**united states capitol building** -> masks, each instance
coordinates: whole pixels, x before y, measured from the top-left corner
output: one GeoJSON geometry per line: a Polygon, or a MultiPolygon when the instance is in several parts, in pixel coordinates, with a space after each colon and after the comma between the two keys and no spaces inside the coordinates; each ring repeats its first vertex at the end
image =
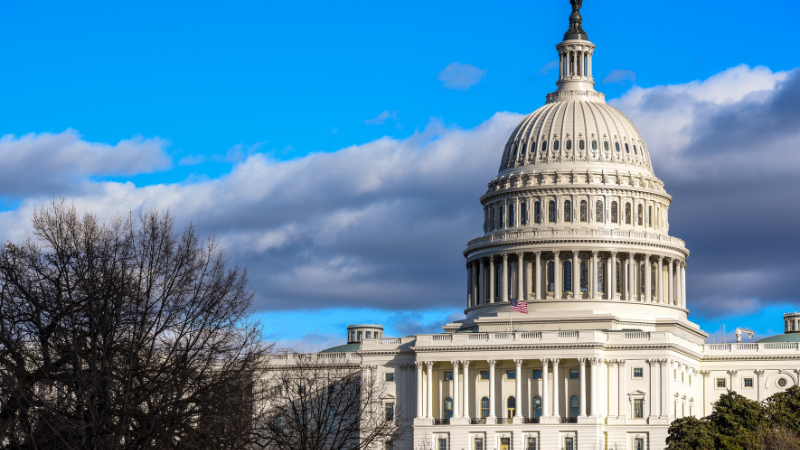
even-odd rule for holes
{"type": "Polygon", "coordinates": [[[730,389],[757,401],[797,384],[800,355],[800,313],[784,316],[785,333],[753,343],[704,344],[708,334],[690,321],[686,288],[688,250],[683,240],[669,234],[669,210],[673,199],[653,169],[647,144],[633,123],[622,113],[605,103],[604,95],[594,89],[593,58],[595,47],[583,29],[579,1],[573,0],[568,30],[557,48],[560,64],[556,91],[547,95],[545,104],[521,121],[499,153],[499,171],[480,200],[484,213],[483,234],[468,242],[464,254],[466,261],[465,319],[443,325],[443,333],[396,338],[384,337],[381,325],[350,325],[347,344],[323,351],[358,363],[388,384],[387,407],[399,412],[394,419],[406,430],[401,441],[389,444],[394,449],[430,448],[435,450],[664,449],[669,423],[679,417],[708,415],[719,396],[730,389]],[[526,300],[529,313],[510,312],[510,299],[526,300]]]}

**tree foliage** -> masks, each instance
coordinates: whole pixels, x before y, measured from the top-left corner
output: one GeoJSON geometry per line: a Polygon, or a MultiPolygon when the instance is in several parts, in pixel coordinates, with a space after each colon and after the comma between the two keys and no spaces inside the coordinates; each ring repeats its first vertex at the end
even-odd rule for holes
{"type": "Polygon", "coordinates": [[[230,265],[215,239],[201,240],[191,226],[177,234],[170,214],[148,212],[126,220],[118,217],[102,223],[92,214],[80,216],[61,200],[33,213],[33,234],[22,243],[7,243],[0,250],[0,448],[29,449],[101,449],[244,448],[254,440],[254,401],[262,394],[253,379],[269,348],[262,343],[260,326],[247,320],[253,294],[247,286],[246,270],[230,265]]]}

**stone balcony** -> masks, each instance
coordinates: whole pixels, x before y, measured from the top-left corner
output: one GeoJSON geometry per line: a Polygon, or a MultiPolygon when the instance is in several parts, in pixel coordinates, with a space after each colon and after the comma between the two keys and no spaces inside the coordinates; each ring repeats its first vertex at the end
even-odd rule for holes
{"type": "Polygon", "coordinates": [[[547,239],[615,239],[646,243],[657,243],[673,245],[685,250],[685,241],[662,233],[653,233],[628,230],[586,229],[569,229],[562,229],[532,230],[495,232],[470,240],[467,245],[467,251],[484,246],[506,243],[515,243],[528,240],[547,239]]]}

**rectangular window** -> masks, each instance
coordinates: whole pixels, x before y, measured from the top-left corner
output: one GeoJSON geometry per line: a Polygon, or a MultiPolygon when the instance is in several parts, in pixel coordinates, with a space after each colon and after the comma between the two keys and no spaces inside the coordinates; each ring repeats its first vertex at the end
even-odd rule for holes
{"type": "Polygon", "coordinates": [[[526,450],[537,450],[536,447],[536,438],[534,437],[528,437],[527,439],[526,446],[526,450]]]}
{"type": "Polygon", "coordinates": [[[386,441],[385,446],[385,450],[393,450],[393,442],[391,441],[386,441]]]}
{"type": "Polygon", "coordinates": [[[677,370],[673,370],[673,379],[677,381],[677,370]]]}
{"type": "Polygon", "coordinates": [[[541,379],[542,377],[542,370],[534,370],[533,373],[533,378],[536,379],[541,379]]]}
{"type": "Polygon", "coordinates": [[[447,439],[445,438],[439,438],[438,441],[438,450],[447,450],[447,439]]]}
{"type": "Polygon", "coordinates": [[[506,376],[507,380],[515,380],[516,378],[516,371],[514,370],[507,370],[506,372],[506,376]]]}
{"type": "Polygon", "coordinates": [[[752,388],[754,384],[753,382],[753,378],[745,378],[743,379],[744,387],[747,388],[752,388]]]}
{"type": "Polygon", "coordinates": [[[570,379],[578,379],[579,377],[579,369],[570,369],[569,374],[570,379]]]}
{"type": "Polygon", "coordinates": [[[393,420],[394,408],[394,403],[392,402],[388,402],[390,403],[385,403],[385,420],[387,421],[391,421],[393,420]]]}
{"type": "Polygon", "coordinates": [[[574,447],[574,437],[565,437],[564,440],[564,450],[575,450],[574,447]]]}
{"type": "Polygon", "coordinates": [[[357,334],[359,342],[361,340],[362,340],[363,333],[362,331],[358,331],[357,334]]]}
{"type": "Polygon", "coordinates": [[[644,439],[642,438],[635,438],[634,441],[634,450],[644,450],[644,439]]]}
{"type": "Polygon", "coordinates": [[[483,439],[484,438],[475,438],[474,441],[474,450],[484,450],[483,439]]]}
{"type": "Polygon", "coordinates": [[[683,384],[684,380],[684,375],[685,375],[682,371],[681,376],[681,381],[683,384]]]}
{"type": "Polygon", "coordinates": [[[634,368],[633,371],[633,377],[636,378],[643,378],[643,368],[634,368]]]}
{"type": "Polygon", "coordinates": [[[371,331],[366,331],[366,339],[370,339],[371,337],[371,331]]]}
{"type": "Polygon", "coordinates": [[[275,394],[278,395],[282,395],[282,388],[281,386],[277,386],[276,388],[275,386],[275,394]]]}
{"type": "Polygon", "coordinates": [[[724,378],[717,378],[716,381],[716,387],[719,388],[725,388],[726,386],[726,379],[724,378]]]}
{"type": "Polygon", "coordinates": [[[486,371],[480,371],[480,380],[489,380],[489,372],[488,370],[486,371]]]}
{"type": "Polygon", "coordinates": [[[453,381],[453,372],[451,371],[449,372],[445,372],[444,375],[444,380],[447,381],[453,381]]]}
{"type": "Polygon", "coordinates": [[[634,418],[643,418],[643,399],[634,399],[633,404],[634,402],[634,418]]]}
{"type": "Polygon", "coordinates": [[[388,382],[394,382],[394,373],[385,373],[385,381],[388,382]]]}
{"type": "Polygon", "coordinates": [[[692,377],[690,374],[688,377],[688,382],[691,387],[692,384],[692,377]]]}

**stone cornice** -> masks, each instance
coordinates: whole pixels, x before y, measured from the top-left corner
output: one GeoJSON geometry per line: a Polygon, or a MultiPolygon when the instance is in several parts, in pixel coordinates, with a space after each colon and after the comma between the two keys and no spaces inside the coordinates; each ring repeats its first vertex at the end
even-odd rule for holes
{"type": "Polygon", "coordinates": [[[546,234],[533,231],[519,233],[532,234],[532,236],[514,237],[516,238],[496,237],[497,234],[485,236],[469,241],[468,246],[463,252],[464,256],[468,258],[473,253],[479,250],[483,250],[504,247],[509,247],[517,250],[520,246],[533,245],[540,246],[553,244],[557,245],[566,244],[583,244],[606,245],[617,247],[622,247],[660,249],[675,252],[683,255],[687,259],[690,253],[683,241],[678,239],[681,243],[674,243],[655,239],[651,240],[646,238],[641,241],[627,240],[608,238],[595,238],[588,236],[582,239],[572,235],[566,235],[562,238],[551,236],[544,236],[540,238],[535,234],[546,234]],[[477,242],[481,240],[487,242],[477,242]]]}

